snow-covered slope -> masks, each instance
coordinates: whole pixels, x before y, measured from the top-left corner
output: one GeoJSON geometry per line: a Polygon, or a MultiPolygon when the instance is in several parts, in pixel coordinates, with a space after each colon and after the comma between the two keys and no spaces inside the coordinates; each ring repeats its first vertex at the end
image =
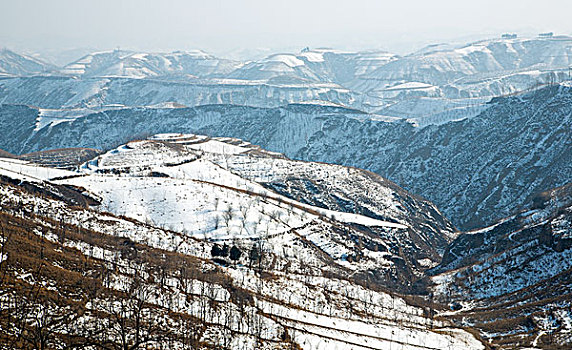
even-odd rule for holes
{"type": "Polygon", "coordinates": [[[109,106],[151,106],[166,103],[174,103],[187,106],[196,106],[212,104],[228,104],[263,107],[277,107],[291,103],[313,101],[326,101],[341,105],[352,105],[356,103],[354,96],[349,90],[333,83],[319,83],[309,84],[297,82],[291,82],[287,84],[272,84],[262,81],[249,81],[232,79],[184,80],[167,78],[161,79],[95,78],[78,79],[67,77],[30,77],[0,80],[0,100],[4,103],[32,105],[48,109],[58,109],[105,108],[109,106]]]}
{"type": "Polygon", "coordinates": [[[8,49],[0,48],[0,77],[9,76],[27,76],[54,73],[56,67],[40,60],[29,56],[18,54],[8,49]]]}
{"type": "Polygon", "coordinates": [[[192,232],[195,237],[227,242],[237,238],[259,240],[262,236],[278,237],[291,234],[302,235],[337,264],[354,270],[358,276],[373,272],[372,278],[398,290],[410,290],[421,271],[438,263],[447,244],[456,234],[452,226],[431,203],[411,195],[392,183],[374,174],[354,168],[289,160],[278,154],[266,152],[248,143],[232,139],[211,139],[189,135],[174,136],[162,135],[151,140],[132,142],[104,154],[85,164],[82,171],[89,176],[79,176],[71,172],[44,175],[18,160],[18,168],[10,170],[11,159],[2,163],[7,175],[19,173],[28,181],[32,178],[42,178],[86,189],[103,204],[101,209],[180,232],[192,232]]]}
{"type": "Polygon", "coordinates": [[[25,344],[30,338],[18,338],[19,332],[45,330],[47,326],[24,316],[40,309],[43,320],[50,320],[50,331],[42,340],[56,347],[73,344],[135,344],[138,340],[147,346],[169,344],[177,349],[208,348],[275,349],[380,349],[389,347],[403,349],[484,349],[483,345],[467,331],[451,326],[447,321],[429,318],[429,309],[411,305],[402,297],[368,288],[341,276],[327,276],[328,267],[321,259],[304,259],[304,240],[293,240],[297,253],[286,259],[273,254],[270,240],[256,250],[257,244],[239,240],[234,241],[232,250],[258,251],[260,255],[242,254],[230,260],[215,243],[195,240],[188,236],[119,217],[74,206],[49,198],[49,190],[39,197],[33,190],[0,180],[0,218],[4,232],[2,244],[2,312],[11,316],[2,318],[1,338],[9,344],[25,344]],[[36,283],[49,286],[31,298],[36,283]],[[137,317],[138,324],[130,323],[130,317],[137,317]],[[43,253],[40,260],[34,248],[43,253]],[[78,274],[80,269],[89,276],[78,274]]]}
{"type": "Polygon", "coordinates": [[[101,201],[101,209],[180,232],[191,233],[193,237],[228,243],[235,239],[259,240],[263,238],[289,239],[299,236],[304,238],[336,265],[353,270],[356,276],[368,276],[392,289],[410,290],[421,271],[438,263],[447,244],[456,234],[451,225],[431,203],[412,196],[392,183],[376,175],[361,170],[330,165],[289,160],[280,155],[264,151],[248,143],[234,139],[212,139],[190,135],[159,135],[149,140],[132,142],[99,156],[85,165],[83,171],[87,176],[57,176],[64,179],[55,182],[84,188],[101,201]],[[287,189],[301,182],[308,188],[287,189]],[[365,191],[361,197],[356,194],[365,191]]]}
{"type": "MultiPolygon", "coordinates": [[[[533,79],[541,80],[542,71],[559,70],[567,71],[572,53],[572,37],[554,37],[552,38],[515,39],[495,39],[480,41],[456,48],[442,48],[438,47],[433,51],[425,51],[402,57],[378,68],[369,74],[360,77],[360,82],[355,86],[358,90],[363,91],[393,86],[400,82],[420,82],[440,86],[444,92],[453,98],[453,90],[456,89],[468,96],[496,95],[493,90],[498,81],[505,79],[510,76],[527,75],[534,75],[533,79]],[[480,84],[480,88],[474,88],[480,84]]],[[[518,86],[516,79],[512,85],[507,83],[502,92],[507,93],[527,88],[529,86],[518,86]]]]}

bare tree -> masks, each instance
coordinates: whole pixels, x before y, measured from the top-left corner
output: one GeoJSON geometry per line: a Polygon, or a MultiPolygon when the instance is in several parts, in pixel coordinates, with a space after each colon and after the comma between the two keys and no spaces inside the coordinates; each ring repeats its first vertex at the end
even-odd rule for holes
{"type": "Polygon", "coordinates": [[[229,204],[227,208],[223,213],[223,219],[228,230],[229,229],[230,231],[230,221],[231,221],[233,217],[233,213],[232,206],[229,204]]]}
{"type": "Polygon", "coordinates": [[[156,296],[152,287],[146,283],[136,274],[133,278],[125,294],[121,297],[110,300],[102,300],[100,304],[103,315],[98,316],[96,329],[100,330],[89,343],[97,348],[105,350],[135,350],[144,349],[157,344],[170,341],[174,336],[173,331],[163,326],[159,307],[151,303],[156,296]]]}

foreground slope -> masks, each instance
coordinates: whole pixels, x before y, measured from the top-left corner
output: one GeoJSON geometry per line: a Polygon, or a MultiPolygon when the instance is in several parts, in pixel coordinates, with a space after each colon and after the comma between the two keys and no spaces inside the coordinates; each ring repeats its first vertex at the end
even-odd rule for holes
{"type": "MultiPolygon", "coordinates": [[[[379,234],[396,235],[413,220],[401,216],[391,222],[353,213],[330,210],[291,200],[231,172],[221,164],[259,156],[261,164],[281,157],[236,140],[215,140],[191,136],[162,135],[151,140],[133,142],[105,154],[86,164],[82,173],[40,167],[20,160],[3,160],[3,175],[0,187],[2,242],[0,265],[2,298],[0,338],[4,348],[18,347],[31,348],[41,340],[48,346],[58,348],[68,345],[91,348],[103,344],[108,348],[169,346],[174,349],[289,349],[298,347],[304,349],[485,349],[469,332],[449,326],[444,319],[432,317],[436,305],[414,306],[413,301],[377,287],[375,283],[359,278],[360,270],[391,263],[387,252],[368,253],[358,259],[341,258],[342,253],[355,252],[351,237],[363,242],[366,238],[380,245],[390,245],[391,241],[379,234]],[[107,209],[126,216],[104,213],[107,209]],[[217,228],[217,214],[222,216],[217,228]]],[[[395,208],[385,208],[386,220],[390,219],[395,208]]],[[[310,163],[310,169],[326,172],[310,163]]]]}

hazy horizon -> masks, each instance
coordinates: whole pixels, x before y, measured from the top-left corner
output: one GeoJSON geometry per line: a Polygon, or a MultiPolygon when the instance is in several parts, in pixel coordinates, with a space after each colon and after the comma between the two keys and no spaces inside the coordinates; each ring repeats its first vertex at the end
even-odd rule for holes
{"type": "Polygon", "coordinates": [[[262,55],[266,51],[297,51],[304,47],[330,47],[348,50],[379,49],[401,54],[406,54],[433,43],[468,41],[496,37],[505,32],[513,32],[523,36],[530,36],[549,31],[566,35],[572,34],[572,25],[567,17],[572,11],[572,1],[482,1],[469,4],[451,0],[440,0],[429,3],[417,0],[394,2],[363,0],[347,2],[289,0],[286,4],[259,0],[231,1],[193,1],[171,0],[162,1],[106,0],[95,2],[23,0],[16,2],[5,2],[0,5],[0,46],[26,53],[38,53],[50,60],[59,63],[76,58],[90,51],[120,48],[130,50],[165,52],[180,50],[201,49],[222,57],[237,58],[262,55]]]}

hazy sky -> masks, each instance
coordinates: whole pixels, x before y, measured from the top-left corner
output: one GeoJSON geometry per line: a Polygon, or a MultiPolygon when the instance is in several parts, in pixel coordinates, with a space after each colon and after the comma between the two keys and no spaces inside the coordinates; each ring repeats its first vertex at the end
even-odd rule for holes
{"type": "Polygon", "coordinates": [[[220,54],[233,50],[267,47],[275,49],[328,46],[351,49],[380,48],[400,53],[418,48],[425,44],[457,39],[474,39],[495,36],[502,32],[534,33],[542,31],[552,31],[563,34],[572,34],[572,0],[401,0],[385,1],[363,0],[294,0],[284,1],[262,0],[96,0],[0,0],[0,46],[18,49],[45,51],[76,48],[107,49],[118,47],[151,51],[167,51],[200,48],[220,54]]]}

